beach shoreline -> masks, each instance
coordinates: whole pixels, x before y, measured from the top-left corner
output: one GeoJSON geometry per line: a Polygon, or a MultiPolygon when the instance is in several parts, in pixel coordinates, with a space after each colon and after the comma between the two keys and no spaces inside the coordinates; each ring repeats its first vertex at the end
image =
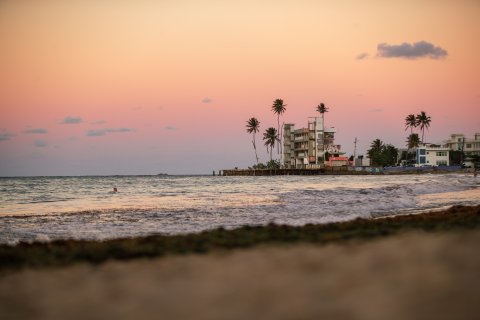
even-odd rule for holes
{"type": "MultiPolygon", "coordinates": [[[[206,241],[205,238],[184,238],[183,246],[179,238],[168,244],[182,250],[155,256],[145,255],[128,259],[109,259],[96,263],[83,259],[70,263],[30,265],[0,272],[0,317],[6,319],[98,319],[107,318],[130,319],[175,319],[184,318],[207,319],[242,319],[251,318],[274,319],[315,319],[320,317],[350,319],[470,319],[480,312],[480,307],[476,300],[480,293],[480,257],[478,253],[480,238],[480,206],[470,207],[455,207],[439,212],[338,223],[313,231],[324,234],[324,238],[312,239],[305,236],[313,226],[298,228],[282,226],[252,227],[242,231],[270,230],[270,239],[266,239],[267,232],[256,238],[253,245],[244,242],[239,245],[229,241],[228,234],[240,235],[233,230],[218,230],[212,239],[215,244],[202,252],[188,251],[184,245],[190,241],[206,241]],[[355,231],[352,225],[358,226],[366,232],[355,231]]],[[[155,243],[153,237],[98,242],[108,245],[111,254],[119,250],[118,244],[124,241],[125,248],[155,243]]],[[[58,242],[28,245],[45,248],[53,255],[58,242]]],[[[67,242],[70,250],[86,242],[67,242]]],[[[85,245],[83,253],[88,251],[85,245]]]]}
{"type": "Polygon", "coordinates": [[[348,241],[375,239],[410,231],[420,231],[439,232],[474,229],[480,228],[480,205],[475,206],[455,206],[442,210],[433,210],[421,213],[411,213],[373,217],[369,219],[359,218],[351,221],[323,224],[309,224],[302,226],[279,225],[271,223],[264,226],[248,226],[232,229],[219,228],[198,233],[174,235],[156,235],[100,241],[96,240],[61,240],[27,243],[20,243],[16,245],[0,245],[0,272],[27,267],[33,267],[37,268],[68,265],[73,263],[84,262],[97,264],[110,260],[128,260],[142,258],[151,258],[172,255],[195,253],[203,253],[219,250],[254,247],[261,244],[278,243],[311,243],[323,245],[331,243],[340,243],[348,241]]]}
{"type": "Polygon", "coordinates": [[[478,251],[480,240],[480,206],[467,207],[458,206],[441,211],[376,219],[359,219],[349,222],[299,227],[280,226],[248,227],[235,230],[213,230],[194,235],[167,237],[161,236],[103,241],[59,241],[0,247],[2,266],[0,273],[0,318],[5,319],[155,319],[252,319],[317,319],[321,317],[344,319],[473,319],[480,311],[476,298],[480,295],[480,257],[478,251]],[[7,259],[16,258],[28,258],[19,264],[7,266],[7,259]],[[160,245],[170,249],[155,252],[154,247],[160,245]],[[73,255],[75,259],[67,259],[66,251],[73,255]]]}

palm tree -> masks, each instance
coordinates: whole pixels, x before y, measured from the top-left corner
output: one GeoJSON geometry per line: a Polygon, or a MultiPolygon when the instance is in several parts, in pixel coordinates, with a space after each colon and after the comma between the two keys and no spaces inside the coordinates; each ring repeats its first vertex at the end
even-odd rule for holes
{"type": "Polygon", "coordinates": [[[252,134],[253,135],[252,142],[254,148],[257,165],[258,165],[259,161],[256,148],[256,139],[255,135],[258,131],[259,132],[260,123],[254,116],[247,121],[247,126],[246,124],[247,130],[247,132],[252,134]]]}
{"type": "Polygon", "coordinates": [[[382,161],[382,154],[385,148],[384,144],[381,140],[377,138],[371,144],[370,148],[367,152],[368,155],[374,165],[380,165],[382,161]]]}
{"type": "Polygon", "coordinates": [[[409,135],[406,142],[407,142],[408,151],[407,152],[407,157],[406,159],[408,163],[409,159],[409,155],[411,155],[413,159],[414,158],[415,158],[414,152],[411,150],[418,147],[420,143],[420,141],[419,137],[417,133],[413,133],[409,135]]]}
{"type": "Polygon", "coordinates": [[[406,127],[405,129],[406,131],[409,127],[411,130],[411,135],[413,132],[413,127],[414,129],[417,125],[417,123],[416,116],[413,114],[409,114],[405,119],[405,123],[406,127]]]}
{"type": "Polygon", "coordinates": [[[429,126],[431,121],[431,119],[429,116],[428,117],[424,111],[420,111],[422,112],[416,116],[416,123],[418,127],[419,125],[421,132],[422,130],[422,143],[424,143],[424,131],[426,127],[428,129],[429,126]]]}
{"type": "Polygon", "coordinates": [[[274,160],[272,158],[272,152],[276,142],[279,142],[280,140],[276,129],[272,127],[271,127],[267,129],[263,135],[264,144],[267,148],[267,152],[269,147],[270,147],[270,160],[274,160]]]}
{"type": "Polygon", "coordinates": [[[411,149],[418,147],[420,143],[420,141],[419,137],[417,133],[413,133],[409,135],[406,142],[407,142],[407,146],[410,150],[411,149]]]}
{"type": "Polygon", "coordinates": [[[323,158],[325,162],[325,132],[324,127],[325,129],[324,120],[324,113],[328,112],[328,107],[325,106],[324,103],[321,103],[317,106],[316,111],[317,111],[321,114],[322,118],[322,135],[323,139],[322,143],[323,153],[323,158]]]}
{"type": "Polygon", "coordinates": [[[317,106],[316,111],[318,111],[322,116],[322,120],[324,117],[324,113],[328,112],[328,107],[325,106],[324,103],[321,103],[317,106]]]}
{"type": "MultiPolygon", "coordinates": [[[[280,129],[280,123],[279,119],[281,114],[283,114],[286,110],[286,103],[285,105],[283,99],[275,99],[272,106],[272,110],[276,115],[277,113],[278,131],[280,134],[280,142],[281,142],[283,134],[282,135],[282,131],[280,129]]],[[[281,143],[279,144],[278,153],[281,154],[281,143]]]]}

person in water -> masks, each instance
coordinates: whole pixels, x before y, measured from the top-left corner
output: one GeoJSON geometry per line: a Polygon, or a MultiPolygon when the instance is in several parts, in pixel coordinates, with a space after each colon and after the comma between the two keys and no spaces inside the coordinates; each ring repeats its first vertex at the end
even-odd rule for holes
{"type": "Polygon", "coordinates": [[[113,193],[117,193],[118,192],[117,187],[113,187],[113,193]]]}

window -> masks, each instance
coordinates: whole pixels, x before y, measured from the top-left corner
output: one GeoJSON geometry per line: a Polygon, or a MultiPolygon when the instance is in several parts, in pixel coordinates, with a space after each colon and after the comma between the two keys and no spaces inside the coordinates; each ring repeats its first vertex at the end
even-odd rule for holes
{"type": "Polygon", "coordinates": [[[447,156],[447,152],[445,151],[437,151],[436,154],[437,157],[445,157],[447,156]]]}
{"type": "Polygon", "coordinates": [[[445,160],[437,160],[436,163],[437,166],[445,166],[447,165],[447,161],[445,160]]]}
{"type": "Polygon", "coordinates": [[[425,155],[425,151],[426,153],[425,149],[419,149],[419,154],[421,155],[425,155]]]}
{"type": "Polygon", "coordinates": [[[472,144],[471,143],[467,143],[466,145],[466,149],[467,147],[468,149],[472,148],[472,144]]]}

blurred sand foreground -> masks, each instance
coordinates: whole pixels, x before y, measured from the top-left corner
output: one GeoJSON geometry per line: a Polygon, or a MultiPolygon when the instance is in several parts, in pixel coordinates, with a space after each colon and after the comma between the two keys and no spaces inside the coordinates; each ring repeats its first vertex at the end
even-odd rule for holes
{"type": "Polygon", "coordinates": [[[409,233],[371,241],[319,246],[306,244],[286,245],[264,245],[251,249],[217,252],[201,255],[172,256],[149,260],[135,260],[127,262],[112,261],[98,266],[83,264],[61,268],[36,270],[30,269],[0,275],[0,319],[248,319],[477,319],[480,315],[480,231],[445,233],[409,233]]]}

